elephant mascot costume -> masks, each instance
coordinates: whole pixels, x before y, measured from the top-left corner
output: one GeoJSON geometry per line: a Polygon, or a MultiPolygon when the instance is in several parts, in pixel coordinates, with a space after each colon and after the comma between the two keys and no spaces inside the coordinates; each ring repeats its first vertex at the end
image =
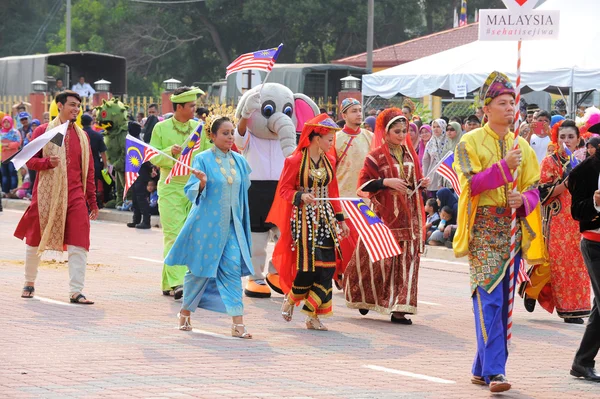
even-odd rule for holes
{"type": "Polygon", "coordinates": [[[258,298],[267,298],[271,296],[270,288],[282,294],[279,284],[279,277],[270,259],[266,279],[263,273],[267,259],[267,245],[270,239],[276,239],[279,233],[275,226],[265,222],[273,201],[277,186],[283,167],[285,157],[290,156],[296,147],[297,137],[306,121],[319,114],[319,108],[311,99],[303,94],[293,92],[287,87],[277,83],[265,83],[264,87],[259,86],[245,92],[241,98],[236,110],[236,116],[239,121],[235,133],[235,144],[246,159],[252,170],[250,177],[249,201],[252,238],[252,263],[256,274],[250,276],[244,291],[246,296],[258,298]]]}

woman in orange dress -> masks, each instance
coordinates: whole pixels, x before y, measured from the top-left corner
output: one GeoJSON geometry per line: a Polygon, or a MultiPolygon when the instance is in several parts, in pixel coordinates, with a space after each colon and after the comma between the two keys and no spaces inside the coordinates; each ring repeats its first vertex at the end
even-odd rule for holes
{"type": "Polygon", "coordinates": [[[282,233],[273,253],[272,261],[279,274],[281,287],[286,296],[282,305],[282,317],[288,322],[292,320],[294,307],[304,300],[303,312],[307,315],[306,328],[316,330],[327,330],[318,317],[326,317],[332,315],[332,282],[336,268],[341,259],[340,238],[348,235],[349,231],[346,225],[339,201],[319,200],[319,198],[338,198],[339,193],[335,170],[335,157],[328,153],[333,143],[335,133],[339,128],[334,121],[325,114],[321,114],[305,123],[296,151],[290,157],[286,158],[277,190],[267,221],[276,224],[282,233]]]}

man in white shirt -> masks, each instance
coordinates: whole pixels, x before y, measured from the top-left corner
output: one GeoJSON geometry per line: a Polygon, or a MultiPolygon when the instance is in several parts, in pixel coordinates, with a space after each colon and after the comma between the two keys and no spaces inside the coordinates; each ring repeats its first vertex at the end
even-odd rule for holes
{"type": "Polygon", "coordinates": [[[272,204],[285,159],[280,140],[261,138],[251,132],[247,125],[254,112],[261,113],[260,93],[256,92],[248,98],[241,110],[241,117],[235,131],[234,138],[235,145],[246,159],[252,170],[250,177],[251,183],[248,195],[249,199],[252,240],[252,258],[255,274],[249,277],[244,291],[246,296],[258,298],[267,298],[271,296],[269,286],[277,292],[281,294],[277,272],[271,261],[268,262],[268,273],[266,277],[263,272],[267,257],[267,244],[273,238],[277,239],[279,231],[275,225],[265,222],[272,204]]]}
{"type": "Polygon", "coordinates": [[[78,93],[82,98],[85,97],[89,98],[91,100],[96,91],[93,89],[91,85],[86,82],[85,83],[85,78],[82,74],[79,78],[79,82],[76,84],[72,86],[72,91],[74,91],[78,93]]]}
{"type": "Polygon", "coordinates": [[[535,122],[537,123],[537,127],[541,125],[541,131],[534,128],[532,123],[532,128],[533,134],[531,134],[530,145],[535,152],[539,164],[541,164],[542,160],[547,156],[548,152],[548,146],[551,140],[550,133],[550,122],[551,118],[550,114],[546,111],[540,111],[537,116],[535,122]]]}

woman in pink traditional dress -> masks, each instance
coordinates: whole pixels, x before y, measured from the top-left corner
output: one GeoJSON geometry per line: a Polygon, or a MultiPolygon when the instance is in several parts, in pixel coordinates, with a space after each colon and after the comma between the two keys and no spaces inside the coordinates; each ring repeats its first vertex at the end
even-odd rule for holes
{"type": "Polygon", "coordinates": [[[553,129],[552,142],[556,143],[554,153],[544,158],[541,164],[540,195],[543,206],[543,230],[549,255],[549,265],[536,266],[531,276],[531,287],[526,291],[530,302],[528,310],[532,308],[531,293],[537,294],[537,302],[551,314],[556,307],[557,314],[568,323],[584,324],[583,317],[588,317],[591,309],[590,298],[590,279],[579,248],[581,238],[578,223],[571,216],[571,195],[566,188],[566,180],[576,161],[572,164],[566,150],[574,154],[580,139],[580,133],[574,121],[566,120],[557,128],[553,129]]]}
{"type": "Polygon", "coordinates": [[[369,198],[374,211],[390,230],[399,243],[402,250],[402,255],[372,263],[364,244],[361,239],[345,271],[343,284],[347,306],[359,310],[364,316],[370,309],[384,314],[392,314],[391,322],[403,324],[412,324],[411,320],[406,318],[406,314],[417,314],[417,289],[420,255],[424,249],[425,225],[423,201],[421,194],[412,192],[427,188],[430,179],[423,179],[419,163],[408,133],[408,124],[400,109],[392,108],[384,111],[377,117],[375,135],[372,144],[372,150],[367,157],[359,177],[358,195],[369,198]]]}

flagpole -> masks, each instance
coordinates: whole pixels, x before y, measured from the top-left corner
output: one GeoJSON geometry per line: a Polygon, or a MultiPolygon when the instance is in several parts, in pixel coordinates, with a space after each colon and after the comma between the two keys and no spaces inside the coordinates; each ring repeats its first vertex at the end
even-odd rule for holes
{"type": "Polygon", "coordinates": [[[315,201],[360,201],[364,199],[360,198],[344,197],[339,197],[337,198],[314,198],[315,201]]]}
{"type": "MultiPolygon", "coordinates": [[[[262,91],[267,80],[272,70],[272,67],[271,70],[268,71],[261,85],[261,87],[259,91],[259,98],[260,98],[262,91]]],[[[275,61],[278,56],[280,51],[283,46],[283,43],[280,43],[279,47],[278,45],[278,48],[275,59],[275,61]]]]}
{"type": "MultiPolygon", "coordinates": [[[[507,324],[507,344],[510,345],[512,341],[512,328],[513,322],[512,318],[514,305],[515,289],[514,284],[516,249],[516,240],[517,230],[516,209],[511,207],[511,231],[510,248],[509,271],[509,286],[508,301],[507,324]]],[[[519,121],[520,111],[520,99],[521,95],[520,90],[521,82],[522,40],[518,40],[518,47],[517,71],[516,86],[515,110],[514,125],[514,144],[512,149],[515,150],[519,148],[519,135],[520,125],[519,121]]],[[[512,193],[518,193],[517,169],[515,169],[513,176],[512,193]]]]}
{"type": "MultiPolygon", "coordinates": [[[[441,165],[453,152],[454,151],[448,151],[448,152],[434,167],[428,174],[425,178],[425,179],[430,177],[433,173],[437,171],[437,170],[441,165]]],[[[409,194],[409,197],[412,197],[413,194],[418,191],[424,179],[422,179],[418,184],[416,188],[409,194]]]]}

